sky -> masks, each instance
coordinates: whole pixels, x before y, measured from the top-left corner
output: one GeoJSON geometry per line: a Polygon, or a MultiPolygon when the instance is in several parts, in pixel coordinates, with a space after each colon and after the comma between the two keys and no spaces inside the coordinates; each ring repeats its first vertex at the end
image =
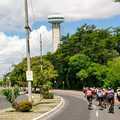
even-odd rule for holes
{"type": "MultiPolygon", "coordinates": [[[[40,37],[40,33],[42,34],[43,46],[43,54],[46,54],[47,52],[52,50],[52,34],[51,25],[47,22],[47,18],[49,15],[58,13],[64,16],[65,17],[65,21],[61,25],[61,34],[64,35],[68,33],[73,34],[77,28],[86,23],[89,24],[93,24],[100,28],[115,27],[119,27],[120,25],[119,20],[120,22],[120,3],[115,3],[114,0],[28,0],[29,22],[32,29],[30,36],[31,57],[32,56],[36,56],[40,55],[39,44],[40,37]]],[[[4,74],[12,69],[11,66],[20,62],[26,55],[26,47],[25,49],[26,44],[25,40],[24,19],[24,1],[26,0],[0,0],[0,76],[4,74]]]]}

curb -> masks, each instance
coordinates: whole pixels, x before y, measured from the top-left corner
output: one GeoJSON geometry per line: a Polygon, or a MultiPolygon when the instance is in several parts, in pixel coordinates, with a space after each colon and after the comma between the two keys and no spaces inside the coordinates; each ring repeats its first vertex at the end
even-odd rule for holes
{"type": "Polygon", "coordinates": [[[59,96],[61,100],[59,104],[54,108],[52,110],[42,114],[42,115],[39,116],[31,120],[36,120],[41,119],[46,116],[55,112],[56,113],[58,111],[64,106],[65,102],[63,98],[59,96]]]}
{"type": "Polygon", "coordinates": [[[14,109],[11,107],[9,108],[7,108],[0,110],[0,114],[1,113],[12,110],[14,109]]]}

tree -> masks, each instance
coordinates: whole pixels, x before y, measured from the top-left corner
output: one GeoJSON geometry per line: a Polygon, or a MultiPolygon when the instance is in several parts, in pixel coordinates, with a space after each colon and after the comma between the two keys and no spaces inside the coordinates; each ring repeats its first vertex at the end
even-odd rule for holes
{"type": "Polygon", "coordinates": [[[103,86],[104,80],[106,76],[106,67],[107,66],[96,63],[92,63],[92,61],[90,65],[89,63],[89,66],[85,69],[80,70],[76,75],[77,75],[77,76],[80,80],[81,82],[82,80],[83,85],[86,86],[93,86],[91,87],[96,86],[96,87],[99,86],[103,86]]]}
{"type": "MultiPolygon", "coordinates": [[[[74,34],[70,35],[63,36],[61,40],[63,42],[55,53],[49,53],[42,58],[44,58],[43,63],[43,71],[40,70],[40,58],[38,57],[33,57],[32,60],[32,68],[34,72],[34,79],[33,84],[34,86],[38,86],[44,84],[47,80],[50,81],[54,79],[55,79],[57,84],[59,88],[63,86],[62,84],[64,81],[65,88],[74,89],[78,89],[82,88],[83,85],[87,85],[91,86],[95,85],[96,86],[102,86],[107,83],[106,77],[108,73],[107,71],[106,73],[106,68],[109,68],[108,63],[108,61],[112,61],[115,58],[120,56],[120,29],[118,28],[112,28],[102,29],[98,28],[94,25],[89,25],[85,24],[78,28],[74,34]]],[[[14,84],[17,81],[22,81],[26,82],[25,78],[26,64],[26,60],[23,60],[22,63],[18,64],[14,71],[11,75],[13,74],[12,79],[14,84]]]]}
{"type": "MultiPolygon", "coordinates": [[[[51,80],[54,80],[57,76],[57,72],[54,68],[54,66],[50,63],[51,62],[43,58],[42,66],[42,70],[41,71],[40,57],[34,57],[30,60],[32,61],[31,63],[33,74],[33,87],[37,88],[38,86],[38,88],[42,85],[48,84],[49,81],[54,82],[51,80]]],[[[27,84],[26,77],[26,70],[27,66],[26,64],[26,60],[25,58],[22,62],[15,66],[13,70],[10,74],[10,78],[12,85],[18,84],[18,85],[23,87],[27,85],[26,82],[27,84]]]]}
{"type": "Polygon", "coordinates": [[[120,0],[115,0],[115,2],[120,2],[120,0]]]}
{"type": "Polygon", "coordinates": [[[26,63],[26,59],[25,58],[22,62],[14,66],[14,68],[10,74],[9,75],[11,83],[12,86],[16,85],[16,84],[20,86],[25,87],[26,85],[26,81],[27,83],[26,78],[26,71],[27,67],[26,63]]]}
{"type": "MultiPolygon", "coordinates": [[[[87,68],[89,66],[90,62],[91,62],[89,57],[84,54],[77,54],[73,56],[69,59],[69,64],[68,62],[69,66],[68,71],[67,75],[68,73],[68,78],[67,78],[69,81],[72,89],[72,87],[75,87],[77,89],[83,86],[83,85],[78,79],[78,77],[76,77],[76,73],[77,73],[82,70],[87,68]]],[[[84,73],[84,75],[88,76],[85,74],[85,71],[82,71],[81,75],[82,74],[84,73]]]]}
{"type": "Polygon", "coordinates": [[[120,40],[119,42],[120,34],[119,29],[116,30],[112,28],[103,29],[95,28],[97,27],[93,25],[89,25],[85,24],[76,30],[76,31],[73,35],[69,35],[69,37],[65,36],[62,38],[64,42],[63,43],[55,53],[48,56],[47,57],[53,64],[58,72],[57,82],[60,83],[62,82],[60,81],[64,81],[65,85],[66,88],[75,89],[79,89],[83,83],[82,84],[81,80],[86,82],[86,86],[87,85],[95,83],[93,81],[97,82],[96,86],[101,86],[103,85],[103,81],[104,77],[103,73],[96,69],[97,68],[101,69],[105,67],[102,66],[106,66],[108,61],[112,60],[114,58],[119,56],[120,52],[120,40]],[[93,74],[90,74],[90,72],[87,72],[91,70],[91,73],[93,74]],[[93,72],[94,70],[96,71],[95,73],[93,72]],[[101,75],[99,78],[99,74],[101,75]],[[94,77],[94,81],[93,79],[94,77]]]}
{"type": "Polygon", "coordinates": [[[107,74],[106,78],[104,82],[105,82],[104,85],[106,87],[111,87],[116,89],[119,85],[120,87],[120,57],[116,58],[115,57],[112,61],[108,61],[107,67],[108,66],[107,70],[107,74]]]}
{"type": "Polygon", "coordinates": [[[34,75],[34,77],[33,84],[35,88],[39,88],[44,85],[45,85],[49,84],[47,83],[53,80],[57,77],[57,71],[54,70],[54,66],[47,60],[43,59],[42,65],[42,69],[41,71],[41,67],[39,63],[39,59],[35,58],[33,58],[32,65],[33,67],[32,68],[34,75]]]}

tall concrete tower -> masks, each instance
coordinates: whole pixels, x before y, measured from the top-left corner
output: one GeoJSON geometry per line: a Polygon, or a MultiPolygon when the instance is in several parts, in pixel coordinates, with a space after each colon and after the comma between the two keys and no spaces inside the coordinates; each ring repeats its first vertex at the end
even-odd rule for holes
{"type": "Polygon", "coordinates": [[[64,17],[58,14],[54,15],[52,15],[48,16],[48,22],[52,24],[52,40],[53,44],[52,42],[53,47],[53,51],[54,53],[57,49],[60,43],[61,34],[60,29],[60,25],[63,21],[64,23],[64,17]]]}

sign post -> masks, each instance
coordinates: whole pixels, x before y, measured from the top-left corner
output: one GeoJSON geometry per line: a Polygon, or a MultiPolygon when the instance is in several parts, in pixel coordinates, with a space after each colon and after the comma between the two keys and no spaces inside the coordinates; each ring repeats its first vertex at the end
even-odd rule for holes
{"type": "Polygon", "coordinates": [[[28,97],[30,102],[32,102],[32,94],[31,81],[33,81],[33,72],[31,71],[26,71],[26,76],[28,83],[28,97]]]}

